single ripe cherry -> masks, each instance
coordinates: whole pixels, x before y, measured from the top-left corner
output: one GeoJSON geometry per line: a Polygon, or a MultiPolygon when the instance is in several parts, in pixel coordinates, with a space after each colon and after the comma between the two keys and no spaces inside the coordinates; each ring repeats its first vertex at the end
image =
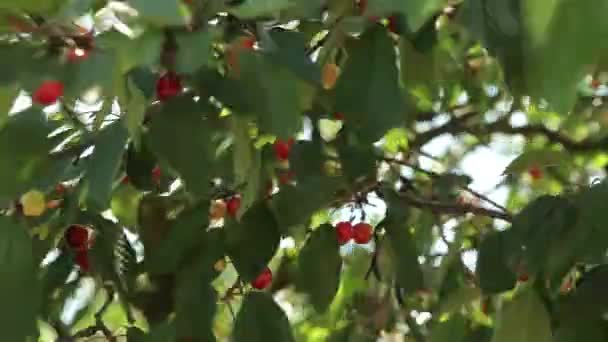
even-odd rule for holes
{"type": "Polygon", "coordinates": [[[591,88],[595,89],[599,88],[599,87],[601,84],[601,82],[597,79],[593,79],[591,82],[591,88]]]}
{"type": "Polygon", "coordinates": [[[255,37],[245,37],[244,39],[243,37],[242,44],[243,48],[251,50],[253,50],[255,46],[256,41],[255,37]]]}
{"type": "Polygon", "coordinates": [[[234,196],[229,199],[226,203],[226,208],[229,215],[235,218],[241,205],[241,198],[238,196],[234,196]]]}
{"type": "Polygon", "coordinates": [[[121,184],[126,185],[128,185],[130,183],[130,179],[128,175],[126,175],[120,180],[121,184]]]}
{"type": "Polygon", "coordinates": [[[86,251],[79,251],[75,256],[75,263],[79,266],[82,271],[87,272],[90,270],[89,259],[88,252],[86,251]]]}
{"type": "Polygon", "coordinates": [[[74,48],[70,48],[67,53],[67,60],[71,63],[77,63],[84,60],[88,58],[89,54],[87,50],[75,47],[74,48]]]}
{"type": "Polygon", "coordinates": [[[367,0],[359,0],[358,3],[357,7],[358,7],[359,14],[363,14],[365,11],[367,7],[367,0]]]}
{"type": "Polygon", "coordinates": [[[271,270],[267,267],[267,268],[263,270],[261,274],[254,280],[250,283],[255,289],[262,290],[266,288],[271,284],[273,275],[272,274],[271,270]]]}
{"type": "Polygon", "coordinates": [[[333,116],[335,120],[338,120],[343,121],[344,119],[344,114],[340,112],[335,112],[333,116]]]}
{"type": "Polygon", "coordinates": [[[289,184],[293,179],[295,176],[295,172],[290,170],[290,171],[280,173],[279,176],[279,183],[283,185],[289,184]]]}
{"type": "Polygon", "coordinates": [[[66,191],[66,188],[64,184],[60,183],[58,183],[55,188],[55,193],[59,195],[63,195],[66,191]]]}
{"type": "Polygon", "coordinates": [[[349,242],[353,237],[354,231],[351,223],[347,221],[342,221],[344,222],[339,222],[336,226],[336,234],[338,242],[341,246],[349,242]]]}
{"type": "Polygon", "coordinates": [[[65,238],[67,243],[69,247],[77,251],[87,251],[89,244],[89,232],[87,228],[81,225],[71,225],[67,230],[65,234],[65,238]]]}
{"type": "Polygon", "coordinates": [[[156,90],[157,96],[160,101],[165,101],[177,95],[181,92],[183,88],[180,77],[175,73],[171,71],[167,72],[157,80],[156,86],[156,90]]]}
{"type": "Polygon", "coordinates": [[[162,172],[159,166],[155,166],[151,172],[152,179],[154,183],[154,184],[159,185],[161,180],[162,172]]]}
{"type": "Polygon", "coordinates": [[[292,146],[294,142],[293,138],[291,138],[287,141],[286,141],[278,139],[276,140],[273,146],[276,158],[281,161],[288,160],[291,147],[292,146]]]}
{"type": "Polygon", "coordinates": [[[54,80],[48,80],[43,82],[35,91],[32,96],[32,100],[33,102],[44,106],[53,104],[63,95],[64,89],[62,82],[54,80]]]}
{"type": "Polygon", "coordinates": [[[369,243],[373,235],[373,229],[371,225],[370,224],[361,222],[362,223],[357,223],[353,228],[353,237],[354,241],[358,244],[365,244],[369,243]]]}
{"type": "Polygon", "coordinates": [[[543,171],[540,167],[535,165],[535,166],[530,167],[528,170],[529,175],[531,176],[533,180],[539,180],[543,178],[543,171]]]}
{"type": "Polygon", "coordinates": [[[388,19],[388,28],[392,33],[399,34],[399,30],[398,19],[396,16],[390,16],[388,19]]]}
{"type": "Polygon", "coordinates": [[[524,273],[519,274],[518,279],[519,282],[527,282],[529,280],[529,276],[528,274],[524,272],[524,273]]]}

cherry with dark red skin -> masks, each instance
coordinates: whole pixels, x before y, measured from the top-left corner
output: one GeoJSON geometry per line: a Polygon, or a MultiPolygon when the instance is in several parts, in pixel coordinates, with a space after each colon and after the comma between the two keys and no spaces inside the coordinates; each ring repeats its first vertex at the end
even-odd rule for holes
{"type": "Polygon", "coordinates": [[[358,244],[366,244],[370,242],[372,238],[373,234],[373,229],[371,225],[370,224],[361,222],[362,223],[357,223],[353,228],[353,237],[354,241],[358,244]]]}
{"type": "Polygon", "coordinates": [[[80,251],[76,253],[75,258],[75,263],[79,266],[81,270],[85,272],[90,272],[89,256],[87,251],[80,251]]]}
{"type": "Polygon", "coordinates": [[[154,184],[159,185],[161,180],[162,172],[159,166],[157,166],[153,168],[151,172],[151,176],[154,183],[154,184]]]}
{"type": "Polygon", "coordinates": [[[271,285],[273,276],[271,271],[267,266],[251,283],[252,287],[256,289],[261,290],[265,289],[271,285]]]}
{"type": "Polygon", "coordinates": [[[520,275],[519,273],[518,280],[520,282],[527,282],[529,279],[529,275],[526,273],[521,273],[520,275]]]}
{"type": "Polygon", "coordinates": [[[530,167],[528,170],[529,175],[531,176],[533,180],[539,180],[543,178],[543,171],[540,167],[535,165],[535,166],[530,167]]]}
{"type": "Polygon", "coordinates": [[[347,221],[342,221],[344,222],[339,222],[336,226],[336,235],[339,245],[343,245],[346,244],[353,239],[354,232],[353,227],[351,223],[347,221]]]}
{"type": "Polygon", "coordinates": [[[62,183],[58,183],[55,188],[55,193],[59,195],[63,195],[66,191],[66,187],[62,183]]]}
{"type": "Polygon", "coordinates": [[[67,230],[65,234],[65,238],[67,243],[69,247],[77,251],[87,251],[89,244],[89,232],[87,228],[83,226],[79,225],[71,225],[67,230]]]}
{"type": "Polygon", "coordinates": [[[254,37],[245,37],[242,41],[242,46],[246,49],[253,50],[255,46],[256,40],[254,37]]]}
{"type": "Polygon", "coordinates": [[[64,86],[62,82],[54,80],[49,80],[42,82],[40,86],[36,89],[32,96],[32,101],[37,104],[45,106],[53,104],[63,95],[64,91],[64,86]]]}
{"type": "Polygon", "coordinates": [[[388,19],[388,28],[392,33],[399,34],[400,29],[399,31],[398,17],[396,16],[390,16],[388,19]]]}
{"type": "Polygon", "coordinates": [[[226,203],[226,207],[228,214],[232,217],[236,217],[241,205],[241,198],[238,196],[234,196],[229,199],[228,199],[226,203]]]}
{"type": "Polygon", "coordinates": [[[180,77],[175,73],[171,71],[168,71],[156,81],[156,90],[157,98],[161,101],[165,101],[180,94],[183,88],[180,77]]]}
{"type": "Polygon", "coordinates": [[[273,146],[274,151],[277,159],[282,161],[290,159],[289,158],[290,150],[294,142],[293,138],[291,138],[287,141],[286,141],[279,139],[276,140],[273,146]]]}
{"type": "Polygon", "coordinates": [[[343,121],[344,119],[344,114],[340,112],[335,112],[333,116],[335,120],[338,120],[343,121]]]}

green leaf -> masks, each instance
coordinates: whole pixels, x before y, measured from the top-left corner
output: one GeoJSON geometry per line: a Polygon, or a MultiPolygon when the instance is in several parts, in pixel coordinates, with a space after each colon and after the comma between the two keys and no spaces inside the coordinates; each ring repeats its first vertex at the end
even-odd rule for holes
{"type": "Polygon", "coordinates": [[[429,342],[460,342],[464,341],[467,326],[467,322],[465,318],[460,314],[455,314],[445,321],[438,322],[431,327],[431,333],[429,338],[429,342]]]}
{"type": "Polygon", "coordinates": [[[10,85],[8,86],[0,86],[0,127],[1,129],[9,118],[9,113],[13,105],[18,94],[18,88],[14,86],[10,85]]]}
{"type": "Polygon", "coordinates": [[[181,97],[162,104],[162,109],[152,118],[148,134],[149,147],[155,153],[159,160],[178,173],[183,180],[188,191],[194,195],[206,196],[209,186],[209,166],[212,154],[210,136],[211,130],[193,99],[181,97]]]}
{"type": "Polygon", "coordinates": [[[44,178],[51,162],[47,157],[48,151],[52,148],[47,137],[51,130],[46,120],[40,111],[33,108],[11,117],[0,131],[0,201],[14,200],[21,192],[27,191],[40,178],[44,178]]]}
{"type": "Polygon", "coordinates": [[[507,250],[509,245],[507,241],[508,237],[508,233],[504,232],[492,232],[482,239],[480,246],[476,270],[479,280],[480,287],[484,293],[493,294],[510,290],[515,286],[516,276],[507,263],[507,250]]]}
{"type": "Polygon", "coordinates": [[[191,339],[211,342],[216,340],[213,331],[213,322],[217,305],[217,293],[202,274],[195,263],[194,267],[188,267],[180,272],[177,279],[175,323],[178,339],[191,339]]]}
{"type": "Polygon", "coordinates": [[[439,314],[450,314],[460,310],[462,306],[467,305],[477,299],[481,296],[481,292],[479,288],[473,287],[461,287],[447,294],[447,297],[443,300],[441,305],[439,309],[439,314]]]}
{"type": "Polygon", "coordinates": [[[498,315],[496,326],[492,342],[510,342],[514,341],[523,342],[551,342],[551,328],[550,319],[543,303],[536,293],[533,288],[527,287],[518,292],[512,300],[503,304],[503,306],[498,315]]]}
{"type": "Polygon", "coordinates": [[[558,167],[567,163],[570,159],[570,155],[567,153],[559,151],[547,150],[532,150],[523,153],[513,160],[506,168],[502,174],[515,174],[527,171],[529,169],[534,166],[539,167],[558,167]]]}
{"type": "Polygon", "coordinates": [[[342,259],[339,253],[339,245],[333,227],[327,223],[318,227],[311,235],[299,254],[298,261],[298,277],[297,288],[309,295],[309,298],[315,309],[319,312],[325,312],[333,300],[338,290],[340,282],[340,274],[342,266],[342,259]]]}
{"type": "Polygon", "coordinates": [[[208,218],[206,206],[201,205],[180,213],[176,219],[172,221],[167,233],[158,246],[150,251],[146,258],[146,264],[147,268],[151,273],[158,274],[174,273],[184,261],[187,256],[198,247],[205,242],[208,236],[206,229],[208,225],[208,218]]]}
{"type": "Polygon", "coordinates": [[[577,285],[576,291],[562,300],[557,308],[557,317],[562,321],[567,321],[582,320],[593,321],[601,317],[608,309],[608,298],[603,295],[605,292],[605,285],[608,281],[608,265],[602,265],[594,268],[582,275],[577,285]]]}
{"type": "Polygon", "coordinates": [[[93,153],[91,157],[87,162],[86,174],[87,194],[87,204],[98,210],[103,210],[108,208],[110,204],[112,189],[117,173],[122,162],[128,136],[126,129],[121,122],[115,122],[101,131],[98,135],[93,153]]]}
{"type": "Polygon", "coordinates": [[[227,252],[243,281],[249,282],[256,278],[267,266],[269,262],[275,254],[280,242],[280,232],[274,216],[264,202],[258,202],[243,215],[240,222],[234,221],[229,222],[225,228],[227,252]]]}
{"type": "Polygon", "coordinates": [[[164,39],[162,31],[157,29],[148,29],[139,35],[131,38],[115,31],[110,31],[97,36],[95,42],[104,48],[115,52],[117,59],[117,71],[119,75],[123,75],[137,67],[156,65],[160,61],[160,57],[164,39]]]}
{"type": "Polygon", "coordinates": [[[424,280],[421,268],[419,262],[414,238],[407,225],[407,208],[393,192],[385,194],[388,202],[387,215],[385,222],[386,236],[387,242],[386,246],[390,249],[390,254],[395,264],[396,279],[398,284],[406,294],[416,292],[424,287],[424,280]]]}
{"type": "Polygon", "coordinates": [[[335,197],[335,193],[339,189],[341,184],[340,179],[324,177],[317,177],[300,181],[294,186],[289,185],[282,187],[280,192],[273,197],[272,204],[274,211],[280,224],[283,229],[301,224],[305,224],[313,213],[329,205],[335,197]]]}
{"type": "Polygon", "coordinates": [[[140,149],[137,148],[133,142],[129,144],[127,151],[126,166],[126,171],[130,184],[140,190],[152,190],[157,187],[152,178],[152,171],[157,164],[156,158],[149,149],[148,144],[142,144],[140,149]]]}
{"type": "Polygon", "coordinates": [[[395,12],[402,13],[406,16],[409,29],[413,32],[418,31],[426,22],[430,18],[441,10],[446,4],[447,0],[410,0],[406,1],[396,0],[374,0],[370,1],[365,13],[368,16],[382,16],[394,14],[395,12]]]}
{"type": "Polygon", "coordinates": [[[254,291],[249,293],[245,298],[234,325],[232,336],[233,342],[265,342],[269,341],[278,342],[296,342],[288,320],[284,313],[269,294],[254,291]]]}
{"type": "Polygon", "coordinates": [[[379,139],[390,129],[398,126],[405,121],[404,100],[401,95],[399,84],[395,53],[392,42],[385,29],[377,25],[364,33],[359,39],[353,39],[347,42],[348,60],[340,77],[337,82],[335,91],[336,95],[335,112],[344,113],[346,121],[367,141],[373,142],[379,139]]]}
{"type": "Polygon", "coordinates": [[[216,31],[208,29],[192,32],[194,33],[180,33],[176,35],[176,37],[178,48],[176,56],[175,67],[175,71],[182,73],[190,73],[194,72],[209,62],[212,56],[212,44],[214,37],[217,33],[216,31]]]}
{"type": "Polygon", "coordinates": [[[110,205],[113,215],[125,226],[131,230],[135,229],[137,225],[137,208],[139,207],[139,203],[142,197],[141,193],[131,185],[127,184],[128,185],[121,185],[113,192],[110,205]]]}
{"type": "Polygon", "coordinates": [[[573,318],[573,319],[561,323],[559,327],[555,332],[553,337],[552,342],[577,342],[581,341],[590,342],[600,342],[608,340],[608,335],[600,320],[590,320],[573,318]]]}
{"type": "Polygon", "coordinates": [[[295,0],[245,0],[242,4],[228,9],[230,13],[242,19],[249,19],[259,17],[276,15],[278,12],[289,8],[295,4],[295,0]]]}
{"type": "Polygon", "coordinates": [[[144,119],[147,102],[143,92],[136,86],[134,81],[127,78],[129,98],[126,108],[125,119],[125,124],[131,138],[137,148],[141,148],[141,130],[144,119]]]}
{"type": "Polygon", "coordinates": [[[186,10],[184,5],[178,0],[129,0],[131,6],[137,10],[139,14],[139,16],[146,20],[159,25],[168,25],[181,26],[186,24],[186,10]]]}
{"type": "Polygon", "coordinates": [[[2,278],[0,285],[0,298],[5,305],[12,310],[3,310],[0,314],[0,326],[3,338],[12,341],[25,341],[27,336],[33,336],[36,332],[36,318],[39,306],[39,284],[36,275],[38,269],[33,253],[32,244],[24,226],[17,224],[7,217],[0,217],[0,253],[2,257],[0,263],[0,274],[2,278]]]}
{"type": "Polygon", "coordinates": [[[17,10],[22,11],[39,13],[48,14],[58,9],[66,0],[26,0],[22,1],[6,1],[0,4],[0,9],[17,10]]]}
{"type": "Polygon", "coordinates": [[[101,95],[109,96],[113,95],[114,78],[117,67],[117,58],[114,51],[101,51],[96,49],[89,53],[87,58],[76,63],[68,63],[66,72],[68,75],[65,85],[65,94],[71,97],[77,97],[92,89],[100,91],[101,95]]]}
{"type": "MultiPolygon", "coordinates": [[[[300,94],[301,90],[301,82],[296,75],[285,67],[278,65],[267,56],[244,51],[239,54],[240,76],[240,85],[245,101],[245,106],[238,109],[256,116],[260,130],[265,133],[275,135],[279,138],[286,139],[294,136],[301,126],[301,117],[302,111],[300,94]]],[[[226,89],[234,93],[234,89],[226,89]]]]}
{"type": "Polygon", "coordinates": [[[262,165],[261,154],[259,150],[255,148],[249,132],[251,127],[248,120],[237,117],[231,117],[232,130],[234,135],[233,152],[234,178],[235,184],[246,184],[242,193],[241,210],[238,212],[241,214],[245,212],[251,207],[258,197],[260,190],[262,165]]]}

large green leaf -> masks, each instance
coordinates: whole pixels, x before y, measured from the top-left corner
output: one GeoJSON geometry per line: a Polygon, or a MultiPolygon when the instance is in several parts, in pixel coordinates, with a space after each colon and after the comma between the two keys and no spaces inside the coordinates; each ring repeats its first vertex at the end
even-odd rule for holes
{"type": "Polygon", "coordinates": [[[418,259],[418,252],[416,248],[414,237],[408,228],[407,221],[407,208],[394,193],[388,193],[386,198],[388,202],[387,215],[385,220],[386,238],[388,243],[384,245],[390,249],[390,254],[394,260],[397,283],[405,293],[412,293],[424,287],[424,281],[423,274],[418,259]]]}
{"type": "Polygon", "coordinates": [[[464,340],[466,331],[466,318],[459,314],[455,314],[445,321],[437,322],[432,328],[430,337],[428,342],[469,342],[464,340]]]}
{"type": "Polygon", "coordinates": [[[347,45],[349,59],[336,85],[336,98],[335,111],[344,114],[346,122],[352,126],[367,141],[375,141],[382,137],[389,129],[399,126],[405,119],[405,113],[404,102],[399,85],[396,57],[392,41],[383,27],[377,25],[364,33],[360,38],[350,40],[347,45]]]}
{"type": "Polygon", "coordinates": [[[396,13],[402,13],[406,16],[409,29],[413,32],[418,31],[424,24],[427,20],[440,11],[447,2],[446,0],[410,0],[406,1],[398,0],[370,0],[366,10],[365,14],[370,16],[389,15],[396,13]]]}
{"type": "Polygon", "coordinates": [[[581,341],[596,342],[600,342],[608,340],[608,335],[600,320],[573,319],[562,323],[561,323],[559,328],[555,331],[552,342],[577,342],[581,341]]]}
{"type": "Polygon", "coordinates": [[[152,118],[148,134],[148,140],[150,148],[156,155],[160,161],[176,171],[182,178],[188,191],[195,195],[200,196],[206,195],[210,184],[209,173],[212,152],[210,138],[211,130],[203,115],[199,111],[197,104],[191,98],[181,97],[163,104],[161,110],[152,118]]]}
{"type": "Polygon", "coordinates": [[[543,303],[532,287],[527,287],[518,292],[514,298],[504,304],[498,315],[496,326],[492,342],[510,342],[514,341],[523,342],[551,342],[551,328],[550,319],[543,303]]]}
{"type": "Polygon", "coordinates": [[[200,246],[208,236],[206,231],[208,219],[206,207],[201,205],[183,212],[171,223],[171,227],[166,235],[161,241],[159,246],[150,251],[147,255],[146,264],[148,270],[153,273],[163,274],[175,272],[183,261],[195,248],[200,246]]]}
{"type": "Polygon", "coordinates": [[[129,0],[130,4],[136,9],[142,18],[153,23],[161,25],[175,25],[177,26],[186,24],[186,14],[184,5],[178,0],[129,0]]]}
{"type": "Polygon", "coordinates": [[[0,201],[13,200],[20,193],[28,190],[38,179],[45,176],[51,161],[46,155],[51,148],[47,136],[51,131],[49,125],[40,111],[33,108],[10,118],[0,132],[0,201]]]}
{"type": "Polygon", "coordinates": [[[61,4],[66,2],[66,0],[26,0],[24,1],[3,1],[0,5],[0,9],[16,10],[47,14],[56,10],[60,8],[61,4]]]}
{"type": "Polygon", "coordinates": [[[279,11],[287,9],[295,4],[295,0],[245,0],[240,5],[230,8],[229,12],[238,17],[244,19],[266,16],[270,16],[278,14],[279,11]]]}
{"type": "Polygon", "coordinates": [[[342,259],[339,253],[339,245],[336,236],[335,231],[332,226],[327,223],[318,227],[312,234],[299,254],[298,261],[298,288],[309,295],[310,300],[314,307],[318,312],[322,312],[326,311],[337,293],[340,281],[340,274],[342,266],[342,259]]]}
{"type": "Polygon", "coordinates": [[[213,322],[216,310],[217,302],[217,293],[209,283],[210,280],[201,273],[200,267],[200,263],[196,263],[182,270],[178,275],[177,281],[176,298],[176,305],[175,321],[178,339],[190,339],[210,342],[215,341],[215,337],[213,333],[213,322]]]}
{"type": "Polygon", "coordinates": [[[191,73],[197,70],[201,67],[207,64],[212,56],[212,45],[213,39],[217,32],[213,30],[207,29],[189,33],[181,33],[176,36],[178,47],[175,64],[176,71],[183,73],[191,73]]]}
{"type": "Polygon", "coordinates": [[[583,275],[577,286],[577,290],[565,298],[559,304],[557,311],[557,316],[564,321],[584,320],[593,321],[600,318],[608,309],[608,298],[604,296],[602,291],[605,291],[605,285],[608,281],[608,265],[602,265],[592,269],[583,275]]]}
{"type": "Polygon", "coordinates": [[[116,122],[101,131],[98,136],[95,144],[95,148],[91,157],[87,164],[86,173],[87,195],[87,204],[98,210],[103,210],[109,208],[113,184],[116,179],[116,175],[122,162],[128,136],[127,130],[121,122],[116,122]]]}
{"type": "Polygon", "coordinates": [[[483,238],[479,248],[479,253],[476,271],[479,278],[480,287],[484,293],[493,294],[498,293],[512,289],[515,285],[516,280],[516,276],[508,264],[508,232],[493,232],[483,238]]]}
{"type": "Polygon", "coordinates": [[[258,202],[243,215],[240,222],[232,221],[227,224],[226,231],[226,238],[227,252],[243,281],[250,281],[256,278],[266,267],[268,263],[275,254],[280,242],[280,232],[274,216],[266,204],[262,202],[258,202]]]}
{"type": "Polygon", "coordinates": [[[241,209],[238,213],[244,213],[256,201],[260,194],[261,184],[262,160],[260,150],[256,149],[250,135],[250,130],[251,126],[248,120],[238,117],[231,117],[232,132],[234,137],[233,142],[233,153],[234,179],[235,184],[245,184],[244,191],[242,192],[241,209]]]}
{"type": "Polygon", "coordinates": [[[137,210],[139,206],[139,202],[142,196],[142,193],[138,191],[132,185],[128,184],[117,187],[112,194],[110,207],[114,216],[124,225],[133,231],[137,225],[137,210]]]}
{"type": "Polygon", "coordinates": [[[284,313],[269,294],[258,292],[250,292],[245,298],[236,320],[233,331],[232,338],[234,342],[296,342],[288,320],[284,313]]]}
{"type": "Polygon", "coordinates": [[[0,217],[0,253],[2,257],[0,263],[0,274],[3,280],[0,284],[0,298],[9,310],[2,310],[0,314],[0,326],[3,338],[12,341],[25,341],[26,336],[34,336],[36,329],[36,317],[39,305],[39,284],[36,276],[37,267],[32,248],[32,244],[25,228],[6,217],[0,217]]]}

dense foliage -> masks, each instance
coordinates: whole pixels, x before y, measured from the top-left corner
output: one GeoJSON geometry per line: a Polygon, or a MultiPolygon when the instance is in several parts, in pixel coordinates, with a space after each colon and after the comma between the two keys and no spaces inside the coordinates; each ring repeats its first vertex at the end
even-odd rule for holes
{"type": "Polygon", "coordinates": [[[608,85],[608,1],[602,0],[44,0],[0,0],[0,194],[0,334],[2,341],[269,341],[556,342],[608,340],[608,229],[608,183],[602,180],[608,159],[608,85]],[[494,182],[506,195],[502,198],[480,192],[461,168],[463,159],[476,156],[479,170],[493,166],[477,152],[488,147],[491,154],[519,154],[494,182]]]}

